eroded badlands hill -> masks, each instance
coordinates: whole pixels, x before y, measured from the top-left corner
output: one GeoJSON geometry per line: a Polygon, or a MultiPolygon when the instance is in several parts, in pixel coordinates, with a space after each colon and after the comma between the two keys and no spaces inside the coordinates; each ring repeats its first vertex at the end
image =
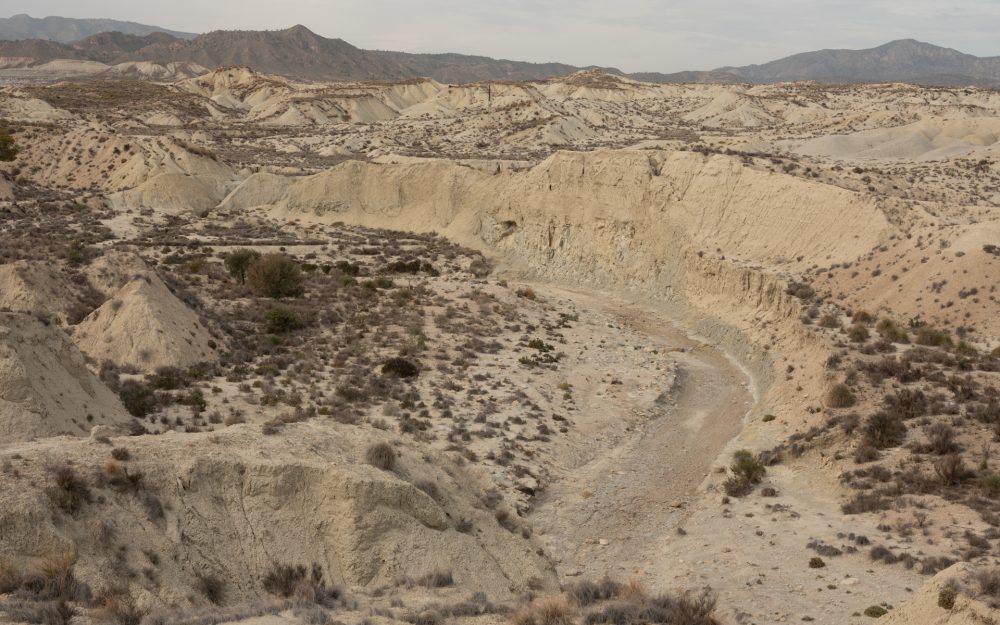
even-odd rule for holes
{"type": "Polygon", "coordinates": [[[23,151],[3,169],[0,210],[0,306],[4,306],[1,480],[0,609],[14,621],[199,622],[204,619],[280,622],[374,621],[520,623],[863,623],[885,610],[899,623],[931,610],[941,622],[972,622],[999,600],[1000,484],[993,447],[1000,430],[997,271],[1000,266],[1000,192],[994,91],[881,86],[652,86],[589,71],[552,81],[451,86],[421,79],[394,84],[297,82],[233,67],[174,82],[107,81],[4,88],[0,108],[23,151]]]}

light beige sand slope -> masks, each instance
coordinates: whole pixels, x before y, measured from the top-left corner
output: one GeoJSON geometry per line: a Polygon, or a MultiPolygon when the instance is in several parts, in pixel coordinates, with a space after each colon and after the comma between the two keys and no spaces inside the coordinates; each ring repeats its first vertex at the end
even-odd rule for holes
{"type": "Polygon", "coordinates": [[[64,435],[81,436],[89,433],[92,427],[103,424],[123,429],[131,421],[117,397],[87,369],[83,356],[64,333],[55,327],[45,325],[30,315],[14,313],[0,313],[0,443],[4,444],[36,438],[64,435]]]}

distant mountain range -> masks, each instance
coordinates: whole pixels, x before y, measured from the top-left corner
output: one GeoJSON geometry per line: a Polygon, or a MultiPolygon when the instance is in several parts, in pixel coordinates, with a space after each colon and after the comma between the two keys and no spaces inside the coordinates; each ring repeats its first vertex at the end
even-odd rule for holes
{"type": "MultiPolygon", "coordinates": [[[[92,60],[111,64],[132,61],[148,61],[157,63],[188,62],[211,68],[229,65],[245,65],[261,72],[318,80],[401,80],[426,76],[447,83],[464,83],[485,80],[536,80],[569,74],[585,68],[558,63],[532,63],[458,54],[418,54],[360,49],[341,39],[322,38],[302,25],[279,31],[217,31],[195,36],[124,22],[54,18],[35,20],[24,15],[0,21],[0,39],[5,37],[11,23],[45,22],[48,26],[48,36],[31,35],[0,42],[0,57],[26,57],[44,61],[58,59],[92,60]],[[105,23],[117,25],[111,30],[64,42],[71,32],[84,32],[105,23]]],[[[947,86],[1000,86],[1000,57],[984,58],[913,40],[900,40],[867,50],[825,50],[799,54],[765,64],[666,74],[652,72],[627,74],[615,68],[599,68],[611,74],[654,83],[770,83],[792,81],[815,81],[829,83],[905,82],[947,86]]]]}
{"type": "Polygon", "coordinates": [[[727,74],[739,77],[747,82],[762,83],[809,80],[831,83],[905,82],[934,85],[1000,85],[1000,57],[978,57],[946,48],[908,39],[896,41],[868,50],[825,50],[799,54],[761,65],[722,68],[705,74],[727,74]]]}
{"type": "Polygon", "coordinates": [[[74,42],[96,34],[112,31],[142,36],[157,32],[166,33],[175,37],[184,39],[196,37],[194,34],[167,30],[162,28],[130,22],[107,19],[78,19],[53,16],[42,18],[34,18],[25,14],[19,14],[8,18],[0,18],[0,40],[12,40],[35,39],[65,43],[74,42]]]}
{"type": "Polygon", "coordinates": [[[210,68],[232,65],[247,65],[257,71],[318,80],[402,80],[420,77],[430,77],[446,83],[464,83],[485,80],[533,80],[569,74],[581,69],[567,64],[538,64],[456,54],[412,54],[397,52],[362,50],[342,40],[320,37],[302,25],[279,31],[215,31],[186,40],[159,31],[142,36],[117,32],[100,33],[68,44],[38,39],[0,41],[0,57],[26,57],[42,61],[57,59],[89,60],[112,64],[131,61],[170,62],[192,62],[210,68]]]}

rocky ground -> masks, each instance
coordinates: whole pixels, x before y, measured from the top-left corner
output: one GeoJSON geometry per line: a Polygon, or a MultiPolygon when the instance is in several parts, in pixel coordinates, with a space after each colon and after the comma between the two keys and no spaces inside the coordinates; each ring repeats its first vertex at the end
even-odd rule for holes
{"type": "Polygon", "coordinates": [[[304,83],[237,68],[172,74],[142,67],[138,74],[77,82],[36,75],[0,89],[0,112],[21,152],[0,174],[0,618],[16,622],[394,622],[511,621],[516,624],[862,622],[989,623],[999,600],[1000,485],[993,452],[1000,429],[996,270],[1000,257],[1000,181],[992,91],[881,85],[859,87],[648,85],[591,72],[535,83],[304,83]]]}

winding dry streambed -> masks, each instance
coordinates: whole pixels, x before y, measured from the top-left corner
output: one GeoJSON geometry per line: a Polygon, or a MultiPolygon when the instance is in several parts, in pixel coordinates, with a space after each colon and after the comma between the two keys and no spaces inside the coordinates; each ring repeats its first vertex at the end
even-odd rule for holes
{"type": "MultiPolygon", "coordinates": [[[[664,313],[604,295],[565,291],[561,294],[576,300],[579,305],[609,314],[625,327],[648,336],[652,344],[670,346],[676,368],[672,376],[664,376],[664,388],[652,405],[639,406],[650,417],[623,439],[601,441],[586,458],[557,477],[539,501],[531,518],[550,554],[556,559],[561,577],[585,576],[595,579],[607,574],[623,579],[636,578],[653,587],[664,587],[670,580],[665,546],[677,538],[687,516],[686,508],[726,444],[741,431],[743,418],[754,402],[747,375],[724,352],[683,332],[664,313]]],[[[617,416],[611,413],[604,417],[613,421],[617,416]]]]}

